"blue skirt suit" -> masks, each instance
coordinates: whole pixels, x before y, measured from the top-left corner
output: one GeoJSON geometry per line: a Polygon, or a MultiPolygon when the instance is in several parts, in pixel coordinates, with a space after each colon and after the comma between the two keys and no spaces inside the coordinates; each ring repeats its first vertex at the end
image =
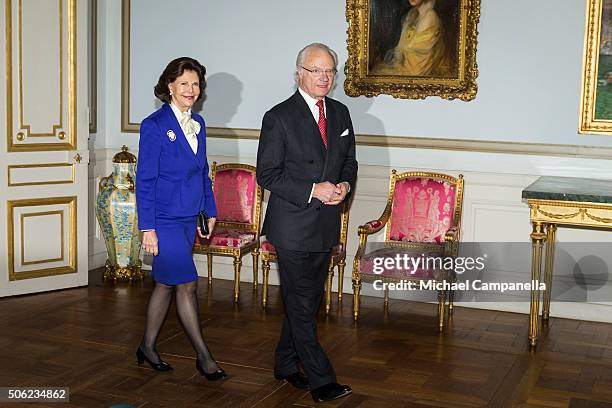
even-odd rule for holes
{"type": "Polygon", "coordinates": [[[166,103],[141,122],[136,181],[136,196],[139,230],[155,230],[158,238],[158,255],[154,257],[152,274],[155,281],[168,285],[175,285],[195,281],[198,277],[193,259],[192,249],[196,232],[197,214],[203,210],[208,217],[215,217],[217,213],[212,188],[206,156],[204,119],[199,115],[192,112],[192,118],[200,124],[201,130],[197,136],[198,148],[195,155],[189,144],[170,105],[166,103]]]}

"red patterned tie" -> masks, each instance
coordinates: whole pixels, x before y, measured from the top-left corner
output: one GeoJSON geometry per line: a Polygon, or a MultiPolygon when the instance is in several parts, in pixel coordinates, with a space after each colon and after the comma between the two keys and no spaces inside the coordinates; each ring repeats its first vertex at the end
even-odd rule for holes
{"type": "Polygon", "coordinates": [[[319,100],[316,104],[317,105],[319,109],[319,113],[318,126],[324,144],[327,149],[328,142],[326,128],[327,122],[325,117],[323,104],[323,100],[319,100]]]}

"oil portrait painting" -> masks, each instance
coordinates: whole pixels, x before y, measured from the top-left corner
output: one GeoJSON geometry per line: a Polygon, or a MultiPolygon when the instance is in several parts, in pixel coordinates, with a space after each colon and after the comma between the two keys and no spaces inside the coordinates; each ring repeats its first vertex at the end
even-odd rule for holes
{"type": "Polygon", "coordinates": [[[345,90],[350,96],[388,94],[402,98],[423,98],[429,96],[439,96],[446,99],[472,100],[476,94],[476,28],[480,13],[479,0],[347,0],[347,19],[349,23],[347,76],[345,90]]]}

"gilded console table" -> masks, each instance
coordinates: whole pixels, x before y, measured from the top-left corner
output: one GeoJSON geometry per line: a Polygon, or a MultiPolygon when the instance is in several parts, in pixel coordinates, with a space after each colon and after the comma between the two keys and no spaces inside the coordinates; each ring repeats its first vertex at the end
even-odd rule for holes
{"type": "MultiPolygon", "coordinates": [[[[556,234],[557,226],[562,225],[578,227],[612,229],[612,180],[602,180],[543,176],[522,191],[522,198],[527,200],[530,210],[530,218],[532,225],[531,239],[532,243],[532,264],[531,277],[532,281],[541,281],[542,247],[546,241],[544,282],[546,286],[543,294],[542,321],[549,319],[551,290],[556,234]]],[[[529,341],[531,346],[536,347],[539,329],[540,291],[537,284],[531,292],[529,331],[529,341]]]]}

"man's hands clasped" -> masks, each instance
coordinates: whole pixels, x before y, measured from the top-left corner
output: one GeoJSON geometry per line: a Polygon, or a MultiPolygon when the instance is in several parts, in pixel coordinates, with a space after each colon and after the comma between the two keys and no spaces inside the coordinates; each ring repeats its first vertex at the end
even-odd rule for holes
{"type": "Polygon", "coordinates": [[[313,197],[318,199],[326,205],[337,205],[341,203],[344,199],[349,191],[349,182],[342,182],[335,185],[331,183],[326,181],[327,182],[316,183],[314,187],[313,193],[313,197]]]}

